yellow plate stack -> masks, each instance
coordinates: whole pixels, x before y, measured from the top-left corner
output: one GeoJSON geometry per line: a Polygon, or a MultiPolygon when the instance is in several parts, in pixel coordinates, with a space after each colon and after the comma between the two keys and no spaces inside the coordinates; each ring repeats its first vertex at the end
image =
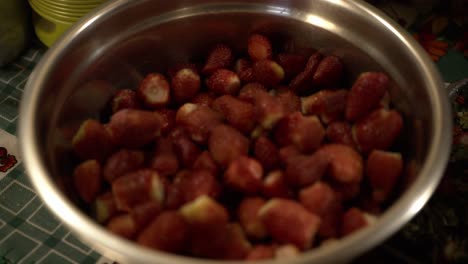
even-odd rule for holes
{"type": "Polygon", "coordinates": [[[34,28],[37,36],[46,46],[50,47],[72,24],[104,2],[106,0],[28,0],[34,12],[33,17],[34,28]]]}

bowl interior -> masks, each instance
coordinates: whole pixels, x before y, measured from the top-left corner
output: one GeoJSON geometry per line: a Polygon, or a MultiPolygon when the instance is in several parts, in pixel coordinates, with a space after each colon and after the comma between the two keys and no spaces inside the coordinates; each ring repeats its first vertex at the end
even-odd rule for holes
{"type": "MultiPolygon", "coordinates": [[[[75,208],[81,207],[70,187],[71,169],[76,162],[71,154],[70,133],[82,120],[92,117],[99,118],[98,112],[103,109],[115,89],[136,87],[147,72],[164,71],[168,66],[183,62],[201,62],[212,44],[221,42],[228,43],[239,53],[245,47],[247,36],[253,32],[260,32],[272,37],[279,48],[286,46],[299,52],[311,52],[306,49],[312,47],[328,54],[333,54],[343,59],[346,69],[348,82],[353,81],[362,71],[386,71],[391,77],[393,82],[390,92],[393,101],[405,118],[405,139],[400,142],[407,163],[411,165],[411,170],[401,188],[408,190],[382,218],[383,230],[367,231],[334,245],[335,249],[319,249],[307,254],[296,261],[331,261],[339,258],[330,253],[337,248],[351,247],[355,250],[339,257],[346,258],[352,257],[387,237],[412,216],[421,204],[410,210],[412,200],[431,193],[440,176],[430,175],[427,160],[433,158],[434,147],[440,148],[440,142],[433,139],[440,134],[438,126],[443,125],[441,115],[448,114],[447,106],[440,104],[439,77],[431,65],[425,66],[430,60],[420,57],[421,51],[416,49],[406,35],[402,35],[386,22],[374,17],[371,9],[361,4],[330,0],[326,1],[292,1],[287,5],[275,5],[275,1],[259,1],[255,4],[244,1],[232,4],[218,4],[213,1],[199,1],[202,5],[182,5],[181,1],[120,1],[106,6],[95,14],[93,23],[81,22],[47,54],[49,62],[47,71],[36,72],[35,79],[41,78],[40,84],[30,82],[28,90],[36,91],[27,98],[29,106],[26,114],[31,130],[31,142],[34,146],[33,152],[46,173],[37,177],[51,177],[58,188],[53,191],[64,190],[67,197],[59,196],[88,227],[97,230],[96,239],[68,221],[65,216],[59,216],[77,231],[80,236],[102,248],[128,247],[128,253],[114,255],[120,258],[140,262],[156,255],[156,253],[136,247],[106,232],[75,208]],[[104,238],[118,242],[103,243],[104,238]],[[375,233],[374,238],[369,238],[370,232],[375,233]]],[[[172,257],[163,254],[150,260],[160,263],[174,263],[172,257]]],[[[444,149],[439,149],[440,162],[445,163],[446,154],[444,149]]]]}

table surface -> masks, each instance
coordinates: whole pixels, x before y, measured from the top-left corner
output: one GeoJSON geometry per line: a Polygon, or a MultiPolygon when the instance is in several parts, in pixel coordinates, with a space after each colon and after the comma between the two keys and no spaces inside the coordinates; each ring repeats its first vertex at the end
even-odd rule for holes
{"type": "MultiPolygon", "coordinates": [[[[18,109],[25,84],[31,72],[47,49],[34,39],[21,56],[6,66],[0,68],[0,264],[7,263],[113,263],[76,238],[57,218],[51,214],[36,194],[27,177],[19,154],[16,135],[17,131],[18,109]]],[[[468,129],[468,101],[464,101],[468,95],[468,89],[454,97],[455,122],[452,160],[440,187],[430,201],[418,215],[398,233],[380,246],[358,259],[355,263],[468,263],[468,166],[466,166],[468,158],[468,129]],[[456,140],[465,136],[465,140],[456,140]]],[[[468,34],[465,21],[459,22],[458,18],[441,13],[436,8],[427,13],[414,15],[405,7],[385,4],[382,9],[413,32],[434,60],[447,83],[453,83],[468,77],[468,34]],[[436,28],[441,22],[446,28],[436,28]]]]}

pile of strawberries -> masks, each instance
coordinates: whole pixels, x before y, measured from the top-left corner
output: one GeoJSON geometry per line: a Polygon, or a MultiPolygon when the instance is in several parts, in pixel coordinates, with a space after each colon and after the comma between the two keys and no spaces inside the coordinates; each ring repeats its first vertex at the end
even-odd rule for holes
{"type": "Polygon", "coordinates": [[[170,68],[167,74],[149,73],[136,89],[119,89],[110,102],[112,114],[106,124],[90,119],[83,122],[72,140],[74,152],[80,161],[73,174],[74,185],[81,199],[92,206],[95,218],[112,232],[148,247],[169,252],[197,257],[221,259],[258,259],[291,257],[334,239],[338,239],[368,224],[394,196],[404,168],[402,155],[394,150],[404,123],[399,112],[392,110],[388,93],[389,79],[385,74],[376,72],[363,73],[355,80],[350,89],[341,88],[344,68],[342,61],[337,57],[314,52],[310,57],[286,52],[273,54],[272,42],[264,35],[254,34],[248,40],[246,57],[235,59],[233,49],[223,44],[214,46],[203,65],[183,64],[170,68]]]}

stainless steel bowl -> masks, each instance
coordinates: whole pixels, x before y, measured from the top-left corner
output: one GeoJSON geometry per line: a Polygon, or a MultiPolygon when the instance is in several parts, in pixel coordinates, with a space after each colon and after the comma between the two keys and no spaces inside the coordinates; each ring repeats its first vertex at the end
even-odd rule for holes
{"type": "Polygon", "coordinates": [[[87,215],[77,204],[67,186],[71,168],[69,141],[63,135],[63,128],[70,124],[96,115],[110,95],[112,88],[94,80],[104,80],[118,87],[130,87],[136,84],[147,71],[160,69],[171,63],[195,59],[194,54],[203,56],[210,45],[220,41],[231,43],[238,49],[244,46],[249,33],[255,31],[293,39],[298,45],[311,46],[343,58],[351,81],[360,72],[370,70],[385,70],[395,82],[391,89],[391,96],[405,116],[406,156],[412,172],[402,195],[373,225],[338,242],[312,250],[295,259],[288,260],[288,263],[334,263],[351,259],[377,245],[394,233],[421,209],[432,194],[440,179],[448,159],[451,127],[449,104],[439,75],[433,64],[414,40],[397,25],[377,10],[363,2],[341,0],[294,0],[286,1],[262,0],[254,1],[244,0],[222,1],[200,0],[118,0],[109,3],[80,22],[49,50],[30,77],[21,103],[19,135],[25,167],[37,191],[48,206],[61,220],[84,240],[107,256],[126,263],[157,263],[162,264],[187,263],[220,263],[172,255],[143,248],[108,232],[87,215]]]}

